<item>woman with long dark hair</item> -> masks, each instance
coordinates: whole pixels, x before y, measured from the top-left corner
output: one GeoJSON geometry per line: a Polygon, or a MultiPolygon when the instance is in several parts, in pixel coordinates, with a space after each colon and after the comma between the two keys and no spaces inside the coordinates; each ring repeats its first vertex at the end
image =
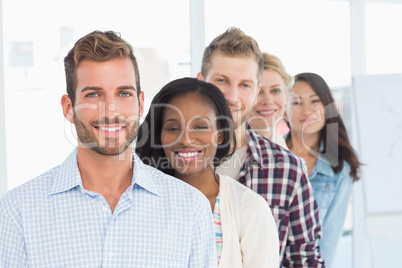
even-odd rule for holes
{"type": "Polygon", "coordinates": [[[294,94],[287,108],[287,114],[290,131],[285,138],[287,145],[290,150],[304,159],[306,163],[310,181],[314,191],[314,195],[319,208],[319,216],[322,227],[322,237],[319,243],[321,251],[327,267],[331,267],[336,248],[342,233],[348,205],[352,190],[352,182],[359,180],[359,169],[361,164],[356,153],[350,143],[348,135],[342,119],[339,114],[329,87],[322,77],[313,73],[302,73],[295,76],[295,83],[293,89],[294,94]]]}
{"type": "MultiPolygon", "coordinates": [[[[238,267],[279,267],[279,246],[278,233],[274,219],[268,204],[261,196],[229,177],[216,173],[216,167],[224,160],[231,156],[236,147],[231,113],[224,96],[216,86],[193,78],[183,78],[171,82],[164,86],[152,101],[149,112],[140,127],[137,138],[136,151],[142,161],[193,186],[202,192],[209,201],[214,218],[218,261],[219,267],[233,268],[238,267]]],[[[180,216],[179,210],[176,216],[180,216]]]]}

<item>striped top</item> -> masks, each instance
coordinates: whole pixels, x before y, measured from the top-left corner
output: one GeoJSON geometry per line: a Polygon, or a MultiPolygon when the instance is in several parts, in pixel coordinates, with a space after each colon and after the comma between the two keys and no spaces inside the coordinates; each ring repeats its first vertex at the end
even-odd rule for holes
{"type": "Polygon", "coordinates": [[[216,243],[217,257],[218,265],[221,258],[222,252],[223,243],[222,228],[221,223],[220,204],[220,199],[219,192],[216,198],[214,210],[213,215],[214,222],[215,238],[216,243]]]}

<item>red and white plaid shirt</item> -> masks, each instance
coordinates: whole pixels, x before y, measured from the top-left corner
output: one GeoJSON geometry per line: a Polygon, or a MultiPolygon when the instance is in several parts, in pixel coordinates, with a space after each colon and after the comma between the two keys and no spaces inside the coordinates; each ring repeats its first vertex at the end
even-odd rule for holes
{"type": "Polygon", "coordinates": [[[318,207],[314,198],[313,191],[308,179],[306,166],[304,162],[301,158],[278,145],[270,141],[254,131],[247,124],[247,129],[246,138],[248,146],[245,161],[240,170],[238,181],[252,189],[266,199],[270,206],[278,228],[280,245],[280,257],[282,260],[282,266],[287,267],[325,267],[324,261],[322,260],[318,245],[318,242],[321,236],[321,227],[319,221],[318,207]]]}

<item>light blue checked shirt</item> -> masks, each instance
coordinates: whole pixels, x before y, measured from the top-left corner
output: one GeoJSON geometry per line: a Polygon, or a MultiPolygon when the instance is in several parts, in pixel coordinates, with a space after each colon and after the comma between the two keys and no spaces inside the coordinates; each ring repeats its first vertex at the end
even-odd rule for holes
{"type": "Polygon", "coordinates": [[[185,267],[216,267],[216,254],[212,215],[209,203],[202,193],[182,181],[166,175],[144,164],[135,155],[134,162],[133,182],[122,196],[113,214],[108,204],[102,195],[88,191],[83,188],[77,163],[75,150],[62,164],[25,184],[5,194],[0,200],[0,267],[75,267],[122,267],[170,267],[174,268],[185,267]]]}

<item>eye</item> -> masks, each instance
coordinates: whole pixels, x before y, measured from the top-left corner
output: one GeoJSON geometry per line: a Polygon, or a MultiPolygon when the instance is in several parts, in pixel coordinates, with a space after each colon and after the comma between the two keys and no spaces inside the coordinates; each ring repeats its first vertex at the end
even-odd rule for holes
{"type": "Polygon", "coordinates": [[[119,94],[123,97],[128,97],[132,96],[132,94],[128,92],[122,92],[119,94]]]}
{"type": "Polygon", "coordinates": [[[221,78],[217,78],[215,81],[219,83],[224,83],[225,81],[225,79],[221,78]]]}
{"type": "Polygon", "coordinates": [[[169,124],[165,126],[164,129],[165,131],[172,132],[180,131],[180,127],[176,125],[169,124]]]}
{"type": "Polygon", "coordinates": [[[322,102],[318,99],[314,99],[316,100],[312,100],[312,103],[317,103],[322,102]]]}
{"type": "Polygon", "coordinates": [[[280,89],[273,89],[272,92],[274,94],[279,94],[283,91],[280,89]]]}
{"type": "Polygon", "coordinates": [[[210,128],[206,125],[200,125],[198,126],[197,126],[193,129],[200,130],[205,130],[210,128]]]}
{"type": "Polygon", "coordinates": [[[248,84],[244,83],[241,85],[245,88],[249,88],[252,87],[248,84]]]}
{"type": "Polygon", "coordinates": [[[94,98],[98,96],[99,94],[96,92],[90,92],[92,93],[88,93],[85,97],[92,98],[94,98]]]}
{"type": "Polygon", "coordinates": [[[298,106],[302,103],[299,101],[294,101],[292,104],[293,105],[298,106]]]}
{"type": "Polygon", "coordinates": [[[166,130],[170,132],[173,132],[181,130],[180,129],[176,127],[167,127],[166,130]]]}

